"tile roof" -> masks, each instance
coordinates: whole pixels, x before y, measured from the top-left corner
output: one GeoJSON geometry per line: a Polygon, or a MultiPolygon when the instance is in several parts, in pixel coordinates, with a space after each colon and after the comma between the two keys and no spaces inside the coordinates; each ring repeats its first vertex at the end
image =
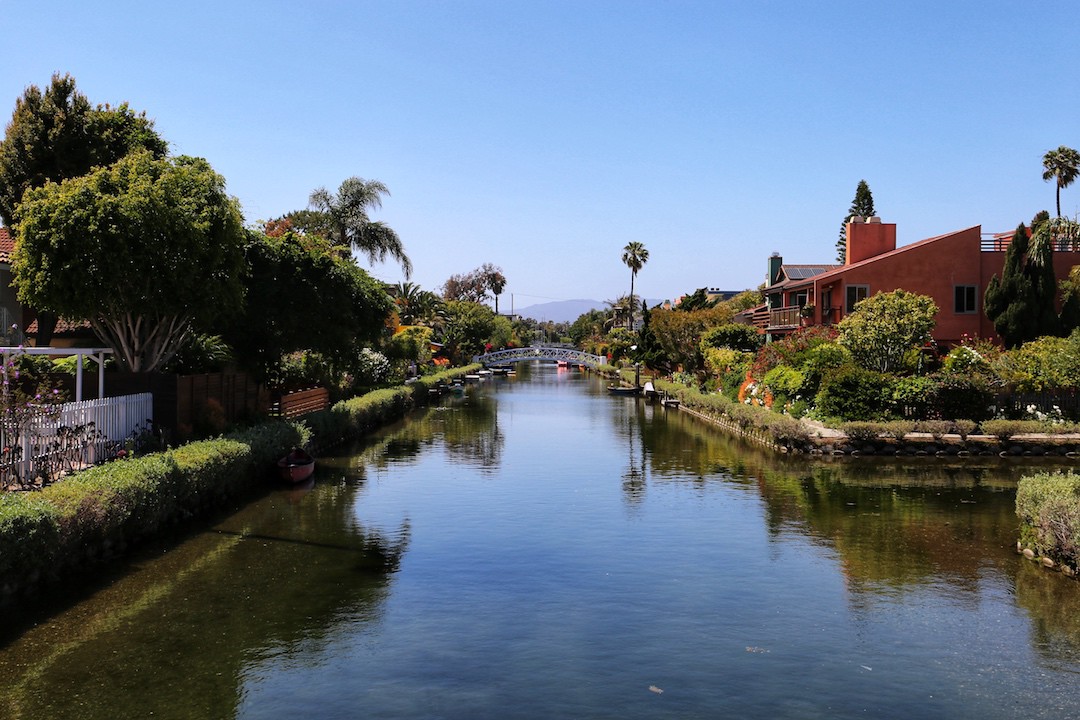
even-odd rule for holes
{"type": "Polygon", "coordinates": [[[6,227],[0,226],[0,263],[10,263],[10,258],[11,254],[14,249],[14,240],[6,227]]]}

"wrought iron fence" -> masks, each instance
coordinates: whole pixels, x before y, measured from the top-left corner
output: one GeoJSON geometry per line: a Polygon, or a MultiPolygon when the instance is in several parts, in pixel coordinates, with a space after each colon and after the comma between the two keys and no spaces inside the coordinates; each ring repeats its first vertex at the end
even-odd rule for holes
{"type": "Polygon", "coordinates": [[[66,474],[105,460],[122,448],[125,440],[152,423],[153,411],[152,395],[148,393],[50,405],[28,406],[17,414],[10,415],[0,423],[0,489],[26,489],[43,486],[66,474]]]}

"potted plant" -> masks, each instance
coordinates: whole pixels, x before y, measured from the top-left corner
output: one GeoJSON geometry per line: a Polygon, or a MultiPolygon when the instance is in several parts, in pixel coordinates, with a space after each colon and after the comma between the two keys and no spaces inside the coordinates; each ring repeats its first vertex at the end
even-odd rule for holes
{"type": "Polygon", "coordinates": [[[800,316],[803,320],[803,325],[807,324],[806,320],[811,320],[814,318],[815,308],[814,304],[809,303],[800,307],[800,316]]]}

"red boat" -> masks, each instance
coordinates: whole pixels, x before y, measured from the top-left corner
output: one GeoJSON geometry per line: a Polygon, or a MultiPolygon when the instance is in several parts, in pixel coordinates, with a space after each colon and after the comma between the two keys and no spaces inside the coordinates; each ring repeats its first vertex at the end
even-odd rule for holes
{"type": "Polygon", "coordinates": [[[283,480],[293,483],[299,483],[310,478],[314,470],[315,459],[301,448],[296,448],[277,462],[279,472],[283,480]]]}

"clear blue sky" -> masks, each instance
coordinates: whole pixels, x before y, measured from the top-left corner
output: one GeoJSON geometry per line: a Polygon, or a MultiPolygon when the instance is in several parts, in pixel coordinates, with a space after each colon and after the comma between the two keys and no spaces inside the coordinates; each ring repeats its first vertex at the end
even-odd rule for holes
{"type": "MultiPolygon", "coordinates": [[[[897,223],[900,244],[979,224],[985,232],[1011,230],[1043,208],[1053,211],[1054,187],[1041,179],[1043,153],[1062,144],[1080,148],[1080,95],[1076,83],[1080,9],[1074,0],[1020,2],[632,2],[515,0],[423,2],[188,1],[177,3],[0,0],[0,115],[5,122],[27,84],[46,85],[53,71],[70,72],[92,103],[128,103],[152,117],[175,153],[206,157],[226,179],[250,223],[305,207],[311,190],[354,176],[383,181],[393,193],[374,216],[396,228],[415,267],[414,282],[434,291],[451,275],[491,262],[503,268],[517,308],[551,299],[611,299],[629,291],[629,271],[620,261],[621,248],[632,239],[646,244],[651,257],[637,277],[636,290],[648,298],[671,298],[702,286],[738,289],[759,285],[772,250],[791,262],[832,262],[839,227],[860,179],[867,179],[883,221],[897,223]]],[[[1080,211],[1079,183],[1062,192],[1063,214],[1080,211]]],[[[402,279],[397,265],[373,267],[374,275],[391,283],[402,279]]]]}

